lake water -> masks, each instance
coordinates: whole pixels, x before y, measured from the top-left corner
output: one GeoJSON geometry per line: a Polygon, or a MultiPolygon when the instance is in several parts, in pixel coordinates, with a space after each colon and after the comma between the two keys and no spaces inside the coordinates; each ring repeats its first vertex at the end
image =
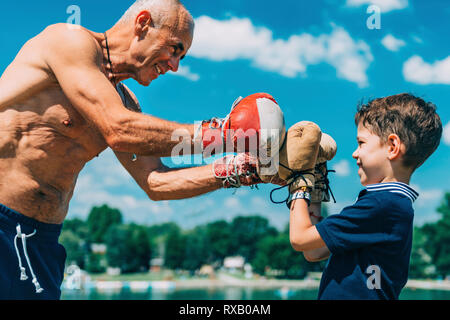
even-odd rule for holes
{"type": "MultiPolygon", "coordinates": [[[[316,300],[317,296],[317,290],[274,290],[247,288],[241,288],[229,287],[218,289],[189,289],[159,290],[151,289],[140,292],[134,292],[126,288],[113,292],[100,292],[96,290],[85,291],[79,290],[63,290],[62,296],[62,300],[316,300]]],[[[400,296],[400,300],[450,300],[450,291],[441,290],[407,289],[403,290],[400,296]]]]}

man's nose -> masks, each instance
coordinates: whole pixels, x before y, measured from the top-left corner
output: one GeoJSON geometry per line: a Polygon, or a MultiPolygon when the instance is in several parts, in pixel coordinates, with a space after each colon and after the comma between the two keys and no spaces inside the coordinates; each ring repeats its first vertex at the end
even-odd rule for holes
{"type": "Polygon", "coordinates": [[[177,72],[179,67],[180,59],[177,57],[172,57],[169,61],[168,63],[169,67],[172,72],[177,72]]]}

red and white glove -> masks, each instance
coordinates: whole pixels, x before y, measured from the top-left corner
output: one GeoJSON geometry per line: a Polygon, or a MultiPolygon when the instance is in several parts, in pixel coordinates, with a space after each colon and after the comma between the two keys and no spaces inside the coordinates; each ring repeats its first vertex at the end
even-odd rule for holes
{"type": "Polygon", "coordinates": [[[213,171],[216,178],[223,181],[224,188],[239,188],[242,186],[253,186],[262,183],[262,182],[258,175],[259,169],[259,162],[257,157],[247,153],[241,153],[237,155],[228,155],[223,158],[216,160],[213,164],[213,171]]]}
{"type": "Polygon", "coordinates": [[[283,112],[276,101],[271,95],[264,93],[257,93],[244,98],[239,98],[234,102],[230,114],[224,119],[212,118],[214,119],[204,121],[197,127],[195,140],[201,139],[202,151],[205,157],[215,154],[226,153],[244,153],[251,152],[258,155],[262,150],[266,154],[270,153],[271,146],[278,153],[279,147],[284,141],[286,132],[283,112]]]}

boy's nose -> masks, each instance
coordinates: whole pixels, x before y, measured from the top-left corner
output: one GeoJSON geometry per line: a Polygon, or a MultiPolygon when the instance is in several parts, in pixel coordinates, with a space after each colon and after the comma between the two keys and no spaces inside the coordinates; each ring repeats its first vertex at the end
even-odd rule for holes
{"type": "Polygon", "coordinates": [[[358,157],[358,149],[357,149],[353,152],[352,157],[355,159],[359,158],[358,157]]]}

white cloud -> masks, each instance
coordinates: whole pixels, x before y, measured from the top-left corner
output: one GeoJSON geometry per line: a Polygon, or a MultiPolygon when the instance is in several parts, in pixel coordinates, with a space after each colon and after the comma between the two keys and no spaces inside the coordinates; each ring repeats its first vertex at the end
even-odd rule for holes
{"type": "Polygon", "coordinates": [[[177,72],[172,74],[176,76],[180,76],[188,79],[195,82],[199,80],[200,79],[200,75],[192,72],[189,66],[179,66],[179,68],[177,72]]]}
{"type": "Polygon", "coordinates": [[[381,42],[383,46],[387,49],[391,51],[397,51],[402,47],[406,45],[405,41],[402,40],[394,37],[392,34],[388,34],[383,38],[381,42]]]}
{"type": "Polygon", "coordinates": [[[442,84],[450,84],[450,56],[444,59],[430,64],[424,61],[421,57],[416,55],[407,60],[404,64],[403,68],[403,72],[406,79],[412,82],[423,84],[439,83],[442,84]]]}
{"type": "Polygon", "coordinates": [[[412,37],[413,41],[414,41],[419,44],[423,44],[424,43],[423,39],[418,36],[412,35],[412,37]]]}
{"type": "Polygon", "coordinates": [[[268,206],[268,199],[265,199],[259,196],[254,196],[256,197],[252,197],[251,201],[251,205],[259,208],[263,208],[268,206]]]}
{"type": "Polygon", "coordinates": [[[449,122],[444,126],[443,131],[443,139],[445,144],[450,146],[450,122],[449,122]]]}
{"type": "Polygon", "coordinates": [[[393,10],[397,10],[406,8],[409,4],[409,0],[347,0],[346,5],[350,7],[358,7],[364,5],[375,5],[379,7],[381,11],[382,12],[388,12],[393,10]]]}
{"type": "Polygon", "coordinates": [[[429,207],[431,203],[438,203],[442,198],[445,192],[441,189],[423,189],[419,186],[414,184],[410,186],[419,193],[419,197],[417,199],[414,204],[417,207],[429,207]]]}
{"type": "Polygon", "coordinates": [[[247,18],[232,18],[228,20],[216,20],[207,16],[203,16],[196,19],[196,31],[193,44],[190,52],[190,56],[217,61],[230,61],[240,59],[250,60],[255,67],[268,71],[274,72],[290,78],[300,75],[305,76],[308,66],[321,63],[328,63],[336,69],[338,77],[358,84],[361,87],[367,86],[368,82],[366,72],[373,59],[370,48],[363,40],[355,41],[344,28],[334,25],[331,33],[316,36],[306,33],[291,36],[287,39],[277,39],[273,37],[272,31],[264,27],[257,27],[253,25],[251,20],[247,18]]]}
{"type": "Polygon", "coordinates": [[[225,207],[232,209],[238,210],[242,205],[241,204],[238,198],[234,197],[229,197],[225,199],[224,203],[225,207]]]}
{"type": "Polygon", "coordinates": [[[404,77],[407,81],[423,85],[432,84],[450,84],[450,56],[449,56],[443,60],[437,61],[431,64],[426,62],[419,56],[415,55],[406,61],[403,66],[403,73],[404,77]]]}
{"type": "Polygon", "coordinates": [[[348,161],[346,160],[341,160],[340,162],[336,163],[333,167],[333,168],[338,176],[342,176],[344,177],[349,175],[350,173],[350,166],[348,161]]]}

